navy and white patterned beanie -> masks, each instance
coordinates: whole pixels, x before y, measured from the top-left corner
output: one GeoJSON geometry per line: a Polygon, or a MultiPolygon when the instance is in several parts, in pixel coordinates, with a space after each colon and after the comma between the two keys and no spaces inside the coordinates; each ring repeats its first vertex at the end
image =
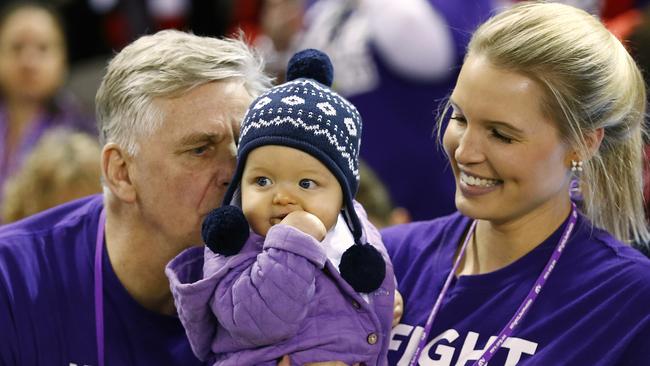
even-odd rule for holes
{"type": "MultiPolygon", "coordinates": [[[[343,255],[339,269],[343,278],[358,292],[372,292],[380,286],[385,274],[385,264],[380,253],[372,246],[361,242],[362,226],[353,206],[353,199],[359,186],[359,165],[358,160],[362,127],[360,114],[353,105],[330,88],[333,78],[332,65],[327,55],[318,50],[308,49],[294,55],[289,62],[287,73],[287,82],[272,88],[253,101],[244,118],[238,145],[238,162],[231,184],[224,197],[224,207],[231,204],[235,195],[239,190],[240,182],[248,154],[255,148],[266,145],[280,145],[298,149],[316,158],[329,169],[337,179],[343,191],[344,206],[343,211],[344,217],[353,235],[355,242],[343,255]]],[[[214,229],[204,224],[204,241],[214,252],[228,255],[237,253],[241,245],[225,248],[212,248],[209,241],[224,241],[223,234],[215,239],[214,229]]],[[[211,225],[218,226],[217,221],[223,223],[224,217],[213,217],[211,225]]]]}

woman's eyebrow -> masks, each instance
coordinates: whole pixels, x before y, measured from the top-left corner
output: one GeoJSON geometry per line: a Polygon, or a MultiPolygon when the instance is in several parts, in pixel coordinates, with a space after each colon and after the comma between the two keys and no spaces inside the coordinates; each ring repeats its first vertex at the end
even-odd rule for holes
{"type": "MultiPolygon", "coordinates": [[[[491,125],[497,125],[510,130],[515,133],[523,135],[525,132],[519,128],[507,122],[497,120],[493,120],[485,119],[484,122],[491,125]]],[[[462,113],[462,109],[450,98],[449,102],[452,107],[456,110],[462,113]]]]}

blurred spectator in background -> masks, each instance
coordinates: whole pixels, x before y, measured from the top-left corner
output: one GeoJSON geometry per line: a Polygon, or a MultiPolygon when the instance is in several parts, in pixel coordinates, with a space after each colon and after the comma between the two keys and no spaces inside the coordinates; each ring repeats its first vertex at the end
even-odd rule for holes
{"type": "MultiPolygon", "coordinates": [[[[56,14],[47,6],[29,2],[19,2],[7,6],[0,13],[0,186],[20,167],[24,159],[45,131],[51,128],[64,126],[91,133],[95,131],[93,119],[81,112],[71,95],[62,90],[67,71],[66,50],[63,28],[56,14]]],[[[0,203],[4,200],[0,190],[0,203]]]]}
{"type": "Polygon", "coordinates": [[[54,3],[65,21],[70,51],[71,72],[69,80],[69,86],[81,100],[86,109],[94,110],[94,96],[104,73],[104,68],[110,58],[127,44],[140,36],[164,29],[172,29],[185,30],[201,36],[221,37],[231,35],[240,29],[244,31],[247,39],[253,40],[259,32],[259,13],[262,0],[48,0],[54,3]]]}
{"type": "Polygon", "coordinates": [[[360,182],[356,197],[357,201],[362,204],[368,216],[369,221],[378,228],[382,228],[398,224],[402,224],[410,222],[408,211],[401,207],[395,207],[385,185],[368,165],[360,159],[359,164],[360,182]]]}
{"type": "Polygon", "coordinates": [[[4,187],[5,199],[2,205],[2,221],[6,224],[74,199],[101,192],[100,178],[101,174],[99,160],[101,150],[98,141],[93,136],[64,129],[52,129],[42,137],[35,148],[31,151],[20,170],[6,182],[4,187]]]}
{"type": "Polygon", "coordinates": [[[488,17],[495,8],[492,0],[456,1],[434,0],[266,0],[262,8],[260,25],[267,38],[259,37],[257,42],[266,54],[271,67],[282,70],[286,64],[286,56],[301,48],[316,48],[327,52],[331,57],[335,70],[334,88],[357,106],[364,119],[364,142],[361,147],[361,156],[386,185],[396,205],[407,209],[413,219],[417,220],[444,215],[453,211],[454,181],[443,152],[438,148],[432,133],[438,103],[448,95],[454,84],[469,36],[476,26],[488,17]]]}

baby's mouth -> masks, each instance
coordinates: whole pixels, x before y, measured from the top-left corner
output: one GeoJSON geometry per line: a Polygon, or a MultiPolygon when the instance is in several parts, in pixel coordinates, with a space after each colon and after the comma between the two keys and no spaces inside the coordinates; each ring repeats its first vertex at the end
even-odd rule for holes
{"type": "Polygon", "coordinates": [[[272,216],[274,217],[271,217],[270,221],[272,225],[276,225],[280,223],[289,213],[283,213],[283,214],[272,216]]]}

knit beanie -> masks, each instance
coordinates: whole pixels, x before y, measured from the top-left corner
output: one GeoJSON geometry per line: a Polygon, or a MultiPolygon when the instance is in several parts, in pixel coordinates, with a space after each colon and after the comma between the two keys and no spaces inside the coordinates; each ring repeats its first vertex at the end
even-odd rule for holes
{"type": "Polygon", "coordinates": [[[385,275],[385,263],[380,253],[371,245],[362,243],[362,226],[352,203],[359,186],[359,164],[358,159],[362,126],[360,114],[353,105],[330,88],[333,78],[333,68],[327,55],[318,50],[308,49],[294,55],[289,62],[287,73],[287,82],[272,88],[254,100],[245,115],[240,134],[236,169],[231,184],[224,197],[223,206],[214,214],[209,215],[203,226],[203,239],[213,252],[228,255],[238,253],[248,236],[241,231],[236,233],[232,226],[249,227],[243,224],[233,225],[232,220],[241,221],[244,216],[233,206],[229,206],[239,189],[241,179],[248,154],[255,148],[266,145],[279,145],[298,149],[318,159],[337,179],[342,189],[344,202],[343,216],[351,231],[355,242],[343,255],[339,267],[341,275],[356,291],[368,293],[380,287],[385,275]]]}

